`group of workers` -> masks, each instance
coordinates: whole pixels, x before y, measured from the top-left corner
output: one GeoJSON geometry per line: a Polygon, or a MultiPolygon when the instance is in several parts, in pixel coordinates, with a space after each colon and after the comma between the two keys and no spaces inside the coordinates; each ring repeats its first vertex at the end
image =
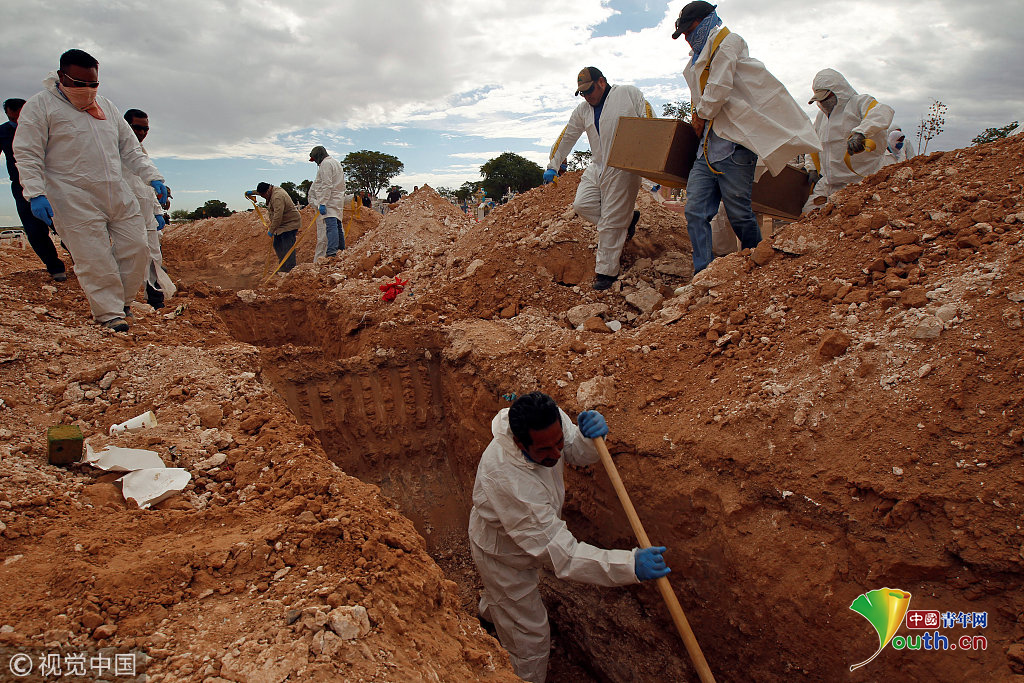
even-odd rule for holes
{"type": "MultiPolygon", "coordinates": [[[[685,214],[696,274],[708,266],[715,256],[712,247],[712,220],[721,211],[743,248],[755,248],[762,238],[752,203],[753,184],[765,170],[776,176],[794,160],[805,158],[809,183],[814,187],[803,211],[823,205],[834,192],[878,170],[883,164],[906,160],[912,153],[900,129],[890,131],[894,110],[869,95],[859,94],[839,72],[825,68],[813,78],[811,103],[817,103],[821,111],[813,124],[781,82],[760,61],[749,56],[746,41],[723,25],[714,5],[703,1],[688,2],[677,17],[673,39],[683,36],[692,50],[682,73],[691,94],[691,124],[698,138],[697,158],[687,178],[685,214]]],[[[599,69],[588,66],[578,74],[575,94],[583,97],[552,149],[543,182],[550,183],[583,132],[587,133],[593,158],[580,180],[574,203],[575,212],[597,226],[594,290],[608,290],[617,279],[624,245],[634,234],[640,213],[633,210],[641,182],[637,175],[607,165],[619,117],[651,117],[651,107],[636,87],[610,85],[599,69]]]]}
{"type": "Polygon", "coordinates": [[[98,94],[98,61],[86,52],[74,48],[61,55],[58,69],[43,79],[44,90],[25,101],[6,100],[5,111],[10,119],[3,147],[20,216],[32,246],[55,282],[66,281],[66,270],[48,234],[51,225],[74,261],[76,276],[88,300],[93,318],[104,327],[119,332],[128,331],[131,303],[145,282],[148,302],[156,308],[163,306],[165,289],[170,283],[162,266],[159,231],[164,227],[164,212],[169,206],[170,192],[141,144],[149,130],[148,116],[139,109],[129,109],[123,117],[108,99],[98,94]],[[14,133],[8,147],[7,133],[14,133]]]}

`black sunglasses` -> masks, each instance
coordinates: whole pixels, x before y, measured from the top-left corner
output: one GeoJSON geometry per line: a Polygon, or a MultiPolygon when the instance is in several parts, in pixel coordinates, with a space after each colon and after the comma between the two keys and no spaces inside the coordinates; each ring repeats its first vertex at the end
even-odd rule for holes
{"type": "Polygon", "coordinates": [[[96,88],[100,85],[100,81],[84,81],[72,78],[62,71],[59,71],[60,75],[66,80],[70,81],[69,87],[81,87],[96,88]]]}
{"type": "Polygon", "coordinates": [[[131,124],[131,128],[134,130],[142,132],[148,132],[150,128],[148,127],[150,126],[145,126],[133,124],[131,124]]]}
{"type": "Polygon", "coordinates": [[[596,86],[596,80],[591,86],[591,87],[586,90],[581,91],[580,90],[579,95],[584,97],[588,96],[595,90],[596,86]]]}

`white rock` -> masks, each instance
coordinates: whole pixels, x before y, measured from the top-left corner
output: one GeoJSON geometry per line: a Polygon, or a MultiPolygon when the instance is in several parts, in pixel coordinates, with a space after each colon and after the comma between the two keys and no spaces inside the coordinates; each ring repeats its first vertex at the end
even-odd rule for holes
{"type": "Polygon", "coordinates": [[[568,320],[573,327],[578,328],[589,318],[606,314],[609,309],[608,305],[603,303],[592,303],[579,305],[569,309],[566,314],[568,320]]]}
{"type": "Polygon", "coordinates": [[[354,606],[340,606],[332,610],[328,616],[328,624],[331,630],[342,639],[349,640],[362,637],[369,633],[370,627],[368,616],[366,609],[358,604],[354,606]]]}
{"type": "Polygon", "coordinates": [[[612,377],[595,377],[580,384],[577,393],[577,402],[583,409],[592,409],[598,406],[610,407],[615,405],[615,384],[612,377]]]}
{"type": "Polygon", "coordinates": [[[956,318],[958,312],[956,304],[948,303],[950,304],[945,304],[939,307],[935,314],[939,319],[946,323],[956,318]]]}
{"type": "Polygon", "coordinates": [[[626,297],[626,301],[644,313],[651,313],[660,304],[663,299],[662,295],[651,287],[644,287],[628,294],[626,297]]]}
{"type": "Polygon", "coordinates": [[[241,290],[236,293],[237,297],[245,303],[250,304],[254,303],[257,299],[257,293],[253,290],[241,290]]]}
{"type": "Polygon", "coordinates": [[[481,259],[474,259],[469,265],[466,270],[465,275],[467,277],[471,277],[481,266],[485,265],[485,261],[481,259]]]}
{"type": "Polygon", "coordinates": [[[904,472],[903,469],[897,466],[893,466],[892,469],[892,473],[897,476],[902,476],[904,472]]]}
{"type": "Polygon", "coordinates": [[[607,327],[613,331],[611,332],[616,332],[620,331],[622,327],[622,323],[617,320],[613,320],[606,323],[607,327]]]}
{"type": "Polygon", "coordinates": [[[912,337],[916,339],[933,339],[938,338],[943,330],[943,321],[939,318],[935,316],[926,316],[919,322],[912,332],[912,337]]]}

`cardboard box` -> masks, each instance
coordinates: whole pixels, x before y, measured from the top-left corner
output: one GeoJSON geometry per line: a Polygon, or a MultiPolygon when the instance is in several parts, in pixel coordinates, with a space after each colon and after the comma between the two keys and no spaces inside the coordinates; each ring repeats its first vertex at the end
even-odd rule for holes
{"type": "Polygon", "coordinates": [[[786,166],[776,177],[765,171],[758,181],[754,183],[752,195],[752,204],[755,212],[781,218],[795,220],[799,217],[812,189],[808,182],[808,175],[806,171],[792,166],[786,166]]]}
{"type": "MultiPolygon", "coordinates": [[[[699,141],[690,124],[678,119],[655,119],[632,117],[621,117],[609,154],[608,165],[632,172],[668,187],[683,188],[697,155],[699,141]]],[[[807,172],[788,165],[777,177],[765,171],[754,185],[752,199],[754,211],[765,215],[788,219],[798,218],[811,190],[807,182],[807,172]]]]}
{"type": "Polygon", "coordinates": [[[690,124],[678,119],[656,119],[636,117],[622,117],[619,121],[609,154],[608,165],[635,173],[667,187],[680,188],[685,186],[685,181],[696,158],[698,139],[690,124]]]}

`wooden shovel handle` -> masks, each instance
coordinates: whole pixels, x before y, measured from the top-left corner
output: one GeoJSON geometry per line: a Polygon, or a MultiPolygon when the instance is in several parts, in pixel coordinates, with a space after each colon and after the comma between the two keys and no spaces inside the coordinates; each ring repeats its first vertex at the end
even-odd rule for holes
{"type": "MultiPolygon", "coordinates": [[[[655,581],[700,679],[702,683],[714,683],[714,678],[667,577],[661,577],[655,581]]],[[[641,548],[650,548],[651,544],[614,464],[603,437],[598,437],[593,440],[613,486],[641,548]]]]}

